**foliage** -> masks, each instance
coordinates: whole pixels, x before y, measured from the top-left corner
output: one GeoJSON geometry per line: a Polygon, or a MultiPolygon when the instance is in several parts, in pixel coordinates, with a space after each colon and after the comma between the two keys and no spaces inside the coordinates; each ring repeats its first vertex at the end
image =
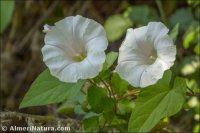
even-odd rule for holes
{"type": "Polygon", "coordinates": [[[110,41],[115,41],[119,38],[123,36],[126,31],[126,29],[132,26],[132,24],[130,20],[122,15],[116,15],[109,17],[105,23],[105,29],[107,33],[108,39],[110,41]]]}
{"type": "Polygon", "coordinates": [[[145,25],[149,22],[152,21],[158,21],[159,19],[158,13],[157,12],[154,7],[152,7],[145,5],[142,5],[138,6],[134,6],[130,7],[124,12],[124,16],[128,17],[133,23],[135,23],[145,25]]]}
{"type": "Polygon", "coordinates": [[[178,28],[179,30],[179,24],[176,24],[174,28],[170,31],[169,35],[173,40],[175,42],[178,35],[178,30],[179,32],[178,28]]]}
{"type": "Polygon", "coordinates": [[[46,70],[38,76],[38,78],[34,81],[29,90],[25,96],[23,100],[20,105],[20,108],[28,107],[33,106],[44,105],[49,104],[58,103],[62,101],[67,99],[67,100],[75,98],[78,93],[83,85],[84,83],[84,81],[80,81],[77,83],[65,83],[60,81],[56,78],[51,75],[49,70],[48,69],[46,70]]]}
{"type": "Polygon", "coordinates": [[[105,70],[111,67],[117,58],[118,57],[118,53],[116,52],[109,52],[106,57],[106,58],[103,69],[105,70]]]}
{"type": "Polygon", "coordinates": [[[117,73],[113,73],[111,80],[112,85],[113,89],[118,95],[122,95],[125,94],[128,88],[128,83],[120,78],[118,74],[117,73]]]}
{"type": "Polygon", "coordinates": [[[169,20],[170,20],[171,25],[173,25],[173,26],[177,24],[178,23],[180,23],[180,29],[182,30],[186,30],[187,26],[195,19],[193,17],[191,8],[186,8],[188,9],[182,8],[180,9],[179,9],[171,16],[169,20]],[[188,17],[183,17],[183,16],[187,16],[188,17]]]}
{"type": "Polygon", "coordinates": [[[98,116],[94,116],[83,120],[83,127],[86,132],[94,132],[98,131],[98,125],[99,123],[98,116]]]}
{"type": "Polygon", "coordinates": [[[170,71],[167,71],[164,76],[156,85],[150,86],[141,91],[141,92],[136,101],[136,104],[129,121],[129,131],[134,132],[147,132],[159,122],[161,118],[162,118],[176,114],[182,107],[183,103],[185,102],[186,92],[186,82],[181,78],[176,78],[174,81],[173,87],[170,87],[171,74],[170,71]]]}
{"type": "Polygon", "coordinates": [[[0,11],[1,15],[0,16],[1,16],[0,21],[0,32],[4,32],[2,31],[6,28],[10,21],[12,16],[12,13],[14,9],[14,0],[6,1],[2,0],[4,1],[0,1],[0,11]]]}

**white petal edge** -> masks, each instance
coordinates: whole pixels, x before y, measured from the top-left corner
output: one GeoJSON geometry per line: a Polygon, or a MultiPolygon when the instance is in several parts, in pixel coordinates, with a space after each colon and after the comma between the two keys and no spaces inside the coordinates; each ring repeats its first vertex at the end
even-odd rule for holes
{"type": "MultiPolygon", "coordinates": [[[[106,33],[102,25],[95,21],[91,19],[85,18],[79,15],[77,15],[73,17],[68,17],[54,24],[57,26],[65,33],[67,31],[71,31],[72,36],[77,37],[73,39],[75,40],[73,41],[79,41],[79,43],[84,44],[90,44],[93,40],[101,38],[104,40],[105,40],[102,44],[94,43],[93,42],[93,47],[97,47],[96,49],[100,50],[104,50],[107,48],[108,42],[106,37],[106,33]]],[[[80,46],[81,47],[85,45],[79,45],[76,47],[80,46]]],[[[85,47],[89,47],[91,46],[87,46],[85,47]]],[[[91,49],[93,49],[92,47],[91,49]]]]}
{"type": "Polygon", "coordinates": [[[43,27],[44,28],[43,31],[45,33],[47,33],[49,30],[50,32],[52,27],[54,27],[47,24],[46,23],[43,27]]]}
{"type": "Polygon", "coordinates": [[[159,79],[161,79],[165,71],[165,70],[169,69],[169,68],[166,63],[161,60],[162,59],[157,58],[155,62],[151,65],[147,67],[143,73],[142,72],[140,83],[140,87],[142,87],[143,88],[148,86],[151,85],[155,84],[159,79]]]}
{"type": "Polygon", "coordinates": [[[82,32],[82,28],[84,28],[85,27],[80,27],[79,23],[83,23],[89,19],[77,16],[70,16],[55,23],[56,26],[55,26],[59,31],[58,35],[56,36],[63,36],[65,38],[65,42],[62,42],[62,44],[64,43],[66,48],[75,54],[80,53],[84,53],[85,51],[85,47],[83,41],[83,39],[81,37],[82,32]],[[76,27],[77,26],[79,27],[76,27]]]}
{"type": "Polygon", "coordinates": [[[146,65],[137,65],[137,62],[127,62],[119,64],[118,65],[116,68],[116,71],[122,79],[126,80],[130,84],[135,87],[140,87],[140,82],[142,74],[148,66],[146,65]]]}
{"type": "Polygon", "coordinates": [[[91,51],[95,52],[94,51],[98,52],[105,51],[107,49],[108,45],[108,41],[106,37],[107,36],[98,36],[94,38],[88,41],[87,41],[86,45],[86,49],[89,53],[90,51],[93,52],[91,51]]]}
{"type": "Polygon", "coordinates": [[[147,26],[147,34],[146,34],[148,38],[149,41],[154,42],[159,38],[165,35],[169,32],[169,30],[163,23],[159,22],[149,22],[147,26]]]}
{"type": "Polygon", "coordinates": [[[77,70],[79,74],[79,77],[77,78],[84,79],[93,78],[97,76],[102,69],[103,68],[103,64],[105,61],[106,56],[104,52],[89,52],[87,56],[82,62],[78,63],[79,67],[76,68],[78,68],[77,70]]]}
{"type": "MultiPolygon", "coordinates": [[[[66,80],[62,73],[64,69],[72,64],[74,64],[74,63],[70,58],[66,57],[65,53],[60,49],[54,46],[46,45],[44,45],[43,49],[42,47],[43,60],[48,67],[52,75],[56,77],[62,81],[75,82],[75,79],[76,75],[71,75],[74,76],[71,80],[66,80]]],[[[69,72],[71,73],[74,71],[69,72]]],[[[66,74],[65,72],[64,76],[66,74]]],[[[69,73],[68,75],[70,75],[69,73]]]]}
{"type": "Polygon", "coordinates": [[[79,62],[74,62],[67,58],[61,49],[58,48],[53,46],[47,45],[46,45],[42,48],[42,52],[44,57],[43,59],[45,63],[48,67],[52,75],[56,77],[61,81],[66,82],[70,82],[74,83],[78,81],[80,79],[84,79],[93,78],[97,76],[102,69],[103,67],[103,63],[105,62],[105,58],[106,58],[105,52],[89,52],[87,56],[83,61],[79,62]]]}
{"type": "Polygon", "coordinates": [[[169,67],[171,67],[173,65],[176,58],[176,46],[174,44],[173,40],[167,35],[164,36],[159,38],[155,43],[155,47],[157,51],[157,54],[158,58],[162,59],[168,66],[169,67]]]}

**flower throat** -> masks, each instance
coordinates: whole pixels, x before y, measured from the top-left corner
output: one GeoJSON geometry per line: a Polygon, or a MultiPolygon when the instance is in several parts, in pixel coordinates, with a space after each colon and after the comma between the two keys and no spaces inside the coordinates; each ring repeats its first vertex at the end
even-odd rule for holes
{"type": "Polygon", "coordinates": [[[80,62],[85,59],[87,55],[85,54],[87,53],[80,53],[82,54],[77,54],[74,58],[75,61],[80,62]]]}

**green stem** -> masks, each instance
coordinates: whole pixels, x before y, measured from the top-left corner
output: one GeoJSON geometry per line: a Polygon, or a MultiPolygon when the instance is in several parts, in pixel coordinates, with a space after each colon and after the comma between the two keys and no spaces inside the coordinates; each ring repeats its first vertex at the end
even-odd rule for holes
{"type": "Polygon", "coordinates": [[[114,105],[115,109],[114,107],[115,112],[117,112],[117,99],[114,94],[113,87],[112,89],[112,85],[113,84],[109,83],[111,91],[112,94],[115,101],[114,105]]]}
{"type": "Polygon", "coordinates": [[[90,79],[87,79],[90,83],[96,86],[97,86],[95,82],[90,79]]]}
{"type": "Polygon", "coordinates": [[[117,98],[115,97],[113,88],[111,83],[109,83],[111,92],[116,102],[117,102],[117,98]]]}
{"type": "Polygon", "coordinates": [[[188,90],[193,94],[194,94],[193,90],[187,87],[188,90]]]}
{"type": "Polygon", "coordinates": [[[200,95],[200,93],[196,93],[191,89],[187,87],[187,89],[190,91],[186,93],[188,97],[189,96],[195,96],[199,97],[200,95]]]}
{"type": "Polygon", "coordinates": [[[83,90],[81,89],[80,91],[85,95],[87,95],[87,93],[83,90]]]}
{"type": "Polygon", "coordinates": [[[166,25],[168,24],[167,21],[167,19],[164,12],[162,4],[160,0],[156,0],[156,3],[158,7],[162,20],[166,25]]]}
{"type": "Polygon", "coordinates": [[[104,122],[102,130],[104,131],[104,130],[106,126],[107,120],[104,121],[106,122],[104,122]]]}
{"type": "Polygon", "coordinates": [[[117,110],[117,104],[116,106],[117,100],[112,89],[112,85],[111,84],[107,85],[107,83],[102,79],[100,78],[102,77],[97,76],[100,81],[104,84],[109,93],[109,97],[112,98],[112,95],[115,101],[115,113],[117,110]]]}
{"type": "Polygon", "coordinates": [[[112,94],[110,90],[108,85],[98,76],[99,80],[104,84],[109,93],[110,98],[112,98],[112,94]]]}

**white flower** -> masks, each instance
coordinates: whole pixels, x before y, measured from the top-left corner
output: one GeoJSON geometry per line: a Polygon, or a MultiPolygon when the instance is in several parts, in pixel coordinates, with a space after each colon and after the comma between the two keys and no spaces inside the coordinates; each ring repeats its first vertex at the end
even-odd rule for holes
{"type": "Polygon", "coordinates": [[[98,75],[98,73],[102,70],[103,64],[105,61],[105,53],[104,51],[107,47],[108,43],[104,29],[101,25],[93,20],[77,15],[78,16],[71,16],[59,21],[55,23],[55,26],[50,26],[50,27],[46,25],[44,31],[46,32],[45,39],[44,38],[45,44],[43,48],[42,47],[43,60],[49,69],[52,75],[65,82],[76,82],[80,79],[85,79],[92,78],[98,75]]]}
{"type": "Polygon", "coordinates": [[[162,78],[164,71],[168,69],[174,64],[176,53],[176,48],[172,40],[167,34],[169,30],[168,29],[165,25],[160,22],[150,22],[147,26],[139,27],[141,28],[132,29],[128,29],[127,32],[125,39],[121,46],[119,50],[119,54],[118,63],[116,70],[119,74],[121,78],[129,82],[132,86],[137,87],[145,87],[154,84],[160,79],[162,78]]]}
{"type": "Polygon", "coordinates": [[[43,32],[46,33],[51,30],[51,28],[54,26],[48,26],[50,25],[46,24],[42,27],[44,27],[43,32]]]}

